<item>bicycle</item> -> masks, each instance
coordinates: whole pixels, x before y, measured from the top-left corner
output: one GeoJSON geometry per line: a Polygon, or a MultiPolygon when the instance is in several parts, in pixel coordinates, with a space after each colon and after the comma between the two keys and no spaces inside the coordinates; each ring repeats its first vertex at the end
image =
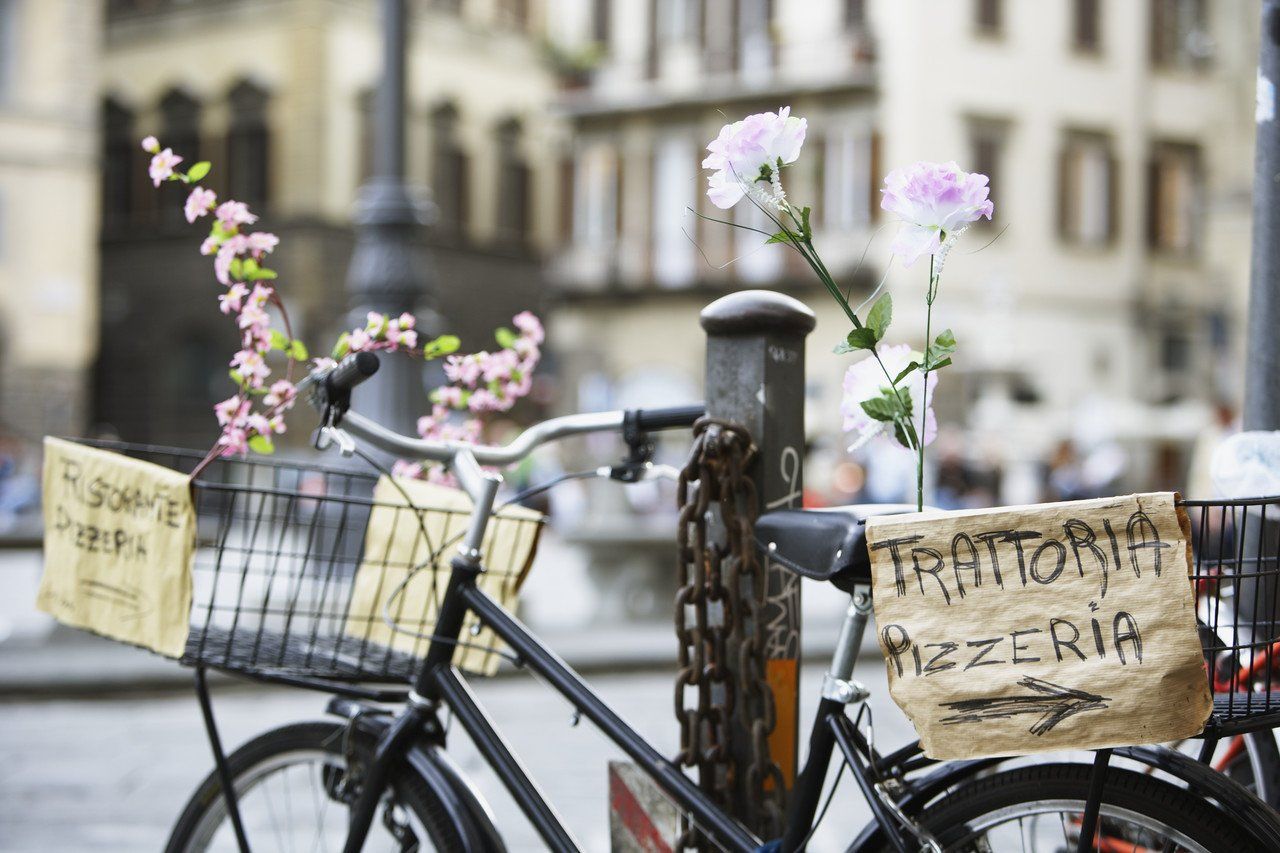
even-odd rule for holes
{"type": "MultiPolygon", "coordinates": [[[[1280,823],[1244,790],[1183,755],[1149,746],[1100,751],[1094,766],[1059,763],[1001,770],[999,758],[935,765],[915,744],[882,755],[846,709],[864,703],[870,692],[852,677],[870,608],[870,569],[862,534],[867,508],[832,511],[776,510],[759,518],[757,542],[791,570],[849,593],[850,603],[809,736],[809,753],[787,802],[785,833],[766,846],[637,733],[485,589],[485,531],[505,518],[496,503],[500,477],[483,469],[517,463],[540,445],[570,436],[624,431],[631,436],[694,425],[702,407],[570,415],[534,425],[504,447],[435,442],[401,436],[350,410],[351,389],[377,371],[377,358],[363,352],[303,381],[300,391],[323,415],[315,444],[363,455],[358,442],[391,454],[444,462],[474,505],[449,541],[459,542],[427,633],[406,632],[426,649],[420,656],[375,643],[351,628],[350,598],[333,591],[350,585],[368,556],[347,530],[359,530],[380,505],[367,495],[374,478],[340,468],[230,459],[210,467],[194,485],[204,558],[214,574],[199,581],[195,623],[184,661],[196,667],[196,685],[215,757],[215,769],[195,792],[172,831],[167,851],[249,850],[252,839],[269,839],[274,848],[362,850],[374,831],[397,850],[504,850],[501,836],[480,796],[447,757],[444,711],[461,725],[550,850],[578,850],[571,835],[487,718],[453,659],[468,648],[492,655],[497,647],[479,641],[479,630],[493,632],[516,663],[538,675],[630,757],[713,844],[728,851],[803,850],[847,768],[875,816],[849,847],[856,850],[1004,850],[1013,839],[1045,849],[1254,850],[1280,849],[1280,823]],[[331,721],[294,723],[265,733],[224,756],[204,677],[206,667],[330,693],[331,721]],[[1109,765],[1112,754],[1160,771],[1181,783],[1109,765]],[[271,602],[280,573],[288,579],[285,601],[271,602]],[[267,590],[260,607],[245,602],[245,589],[267,590]],[[840,767],[828,787],[833,756],[840,767]]],[[[194,463],[177,451],[133,448],[131,452],[181,466],[194,463]]],[[[412,521],[419,508],[397,504],[392,508],[412,521]]]]}

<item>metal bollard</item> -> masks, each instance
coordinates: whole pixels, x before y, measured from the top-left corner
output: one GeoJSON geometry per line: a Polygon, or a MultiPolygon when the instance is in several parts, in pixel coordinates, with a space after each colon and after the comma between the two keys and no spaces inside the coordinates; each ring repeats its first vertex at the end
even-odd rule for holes
{"type": "MultiPolygon", "coordinates": [[[[761,510],[801,506],[804,451],[805,339],[815,326],[815,314],[799,301],[776,292],[753,290],[733,293],[711,303],[701,312],[701,324],[707,335],[706,400],[708,415],[742,424],[750,433],[760,451],[753,476],[758,492],[761,510]]],[[[800,579],[770,562],[766,564],[765,631],[766,676],[773,693],[777,718],[768,746],[773,761],[779,765],[788,790],[795,780],[798,754],[798,699],[800,644],[800,579]]],[[[731,736],[733,757],[738,767],[750,766],[751,734],[739,724],[731,736]]],[[[736,803],[739,809],[749,808],[745,774],[738,774],[736,803]]]]}

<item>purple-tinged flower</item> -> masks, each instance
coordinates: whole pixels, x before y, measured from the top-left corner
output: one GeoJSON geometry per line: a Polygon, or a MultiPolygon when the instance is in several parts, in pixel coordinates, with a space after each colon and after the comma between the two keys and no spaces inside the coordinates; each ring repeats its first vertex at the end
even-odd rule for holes
{"type": "Polygon", "coordinates": [[[219,295],[218,299],[222,313],[227,314],[240,311],[243,299],[248,295],[248,288],[241,283],[236,282],[229,287],[226,293],[219,295]]]}
{"type": "Polygon", "coordinates": [[[241,224],[252,224],[256,222],[258,217],[250,212],[246,204],[238,201],[230,200],[218,206],[214,214],[225,230],[230,230],[241,224]]]}
{"type": "Polygon", "coordinates": [[[184,213],[188,222],[193,223],[199,218],[207,214],[216,204],[216,192],[202,187],[196,187],[189,194],[184,206],[184,213]]]}
{"type": "MultiPolygon", "coordinates": [[[[861,403],[880,397],[891,388],[886,373],[896,377],[915,358],[909,344],[890,345],[876,348],[884,367],[870,355],[848,367],[843,380],[843,398],[839,409],[844,417],[843,427],[846,432],[856,433],[853,447],[860,446],[888,429],[892,436],[892,426],[872,418],[863,410],[861,403]]],[[[934,391],[938,377],[937,372],[930,372],[928,380],[928,406],[921,430],[920,408],[925,399],[925,386],[922,371],[916,370],[897,385],[909,392],[912,409],[912,419],[918,435],[923,434],[924,444],[929,445],[937,435],[937,423],[933,409],[934,391]]]]}
{"type": "Polygon", "coordinates": [[[521,333],[521,337],[530,341],[534,344],[541,344],[545,339],[545,330],[539,318],[530,311],[522,311],[513,318],[513,324],[521,333]]]}
{"type": "Polygon", "coordinates": [[[219,247],[215,259],[215,275],[220,283],[227,285],[231,284],[230,274],[231,262],[247,249],[247,241],[243,235],[235,235],[223,241],[219,247]]]}
{"type": "Polygon", "coordinates": [[[337,363],[335,359],[328,357],[317,357],[312,360],[313,370],[330,370],[336,367],[337,363]]]}
{"type": "Polygon", "coordinates": [[[269,408],[275,407],[293,402],[297,392],[294,384],[286,380],[282,379],[272,384],[267,394],[263,399],[263,404],[269,408]]]}
{"type": "Polygon", "coordinates": [[[211,235],[202,242],[200,249],[201,254],[207,256],[216,253],[222,241],[218,236],[211,235]]]}
{"type": "Polygon", "coordinates": [[[219,425],[238,424],[248,414],[252,402],[237,395],[225,400],[215,405],[214,409],[219,425]]]}
{"type": "Polygon", "coordinates": [[[356,328],[348,335],[348,347],[351,352],[358,352],[369,349],[374,341],[366,330],[356,328]]]}
{"type": "Polygon", "coordinates": [[[762,181],[769,187],[760,198],[776,205],[783,201],[779,176],[780,167],[795,161],[798,157],[807,132],[807,120],[790,116],[790,107],[783,107],[776,113],[755,114],[723,127],[718,137],[707,145],[708,155],[702,163],[703,168],[715,170],[709,179],[708,197],[720,209],[730,209],[762,181]]]}
{"type": "Polygon", "coordinates": [[[261,260],[264,254],[272,252],[279,242],[278,236],[269,232],[253,232],[245,236],[246,248],[256,260],[261,260]]]}
{"type": "Polygon", "coordinates": [[[935,255],[942,247],[943,241],[958,234],[981,217],[992,218],[993,205],[989,198],[988,176],[977,173],[965,173],[954,161],[943,164],[921,161],[909,167],[892,171],[885,179],[881,207],[900,218],[903,223],[891,247],[907,268],[923,255],[935,255]]]}
{"type": "Polygon", "coordinates": [[[474,387],[481,375],[481,367],[476,355],[461,356],[457,355],[450,355],[446,359],[443,369],[448,379],[452,382],[457,383],[469,388],[474,387]]]}
{"type": "Polygon", "coordinates": [[[255,388],[260,386],[262,382],[270,373],[270,369],[267,365],[261,353],[252,349],[243,349],[237,352],[230,363],[231,367],[239,372],[241,376],[255,388]]]}
{"type": "Polygon", "coordinates": [[[248,451],[248,435],[245,429],[237,427],[226,428],[217,443],[221,447],[220,456],[227,457],[238,455],[246,455],[248,451]]]}
{"type": "Polygon", "coordinates": [[[141,146],[144,151],[153,155],[160,152],[160,145],[158,140],[154,135],[150,135],[141,140],[141,146]]]}
{"type": "Polygon", "coordinates": [[[183,162],[183,158],[173,153],[171,149],[167,148],[154,154],[149,166],[149,175],[155,187],[159,186],[161,182],[170,178],[174,173],[174,167],[183,162]]]}

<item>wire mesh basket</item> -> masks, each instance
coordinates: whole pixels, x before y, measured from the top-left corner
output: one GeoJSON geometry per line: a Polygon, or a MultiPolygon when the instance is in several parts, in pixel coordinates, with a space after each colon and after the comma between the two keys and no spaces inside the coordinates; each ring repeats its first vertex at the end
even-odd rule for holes
{"type": "MultiPolygon", "coordinates": [[[[350,682],[401,682],[411,679],[428,646],[449,573],[448,562],[470,519],[470,501],[459,491],[417,482],[400,483],[351,469],[256,458],[215,460],[192,483],[198,535],[193,559],[190,628],[182,664],[203,665],[265,678],[313,678],[350,682]]],[[[543,521],[539,514],[519,508],[499,510],[490,522],[482,552],[486,571],[479,583],[499,601],[511,607],[529,569],[543,521]]],[[[491,675],[501,658],[500,641],[477,625],[465,624],[454,661],[467,670],[491,675]]],[[[84,442],[189,474],[204,456],[202,452],[110,442],[84,442]]]]}
{"type": "Polygon", "coordinates": [[[1256,499],[1187,501],[1183,502],[1192,527],[1193,575],[1198,619],[1213,693],[1215,723],[1240,730],[1267,727],[1280,721],[1280,496],[1256,499]]]}

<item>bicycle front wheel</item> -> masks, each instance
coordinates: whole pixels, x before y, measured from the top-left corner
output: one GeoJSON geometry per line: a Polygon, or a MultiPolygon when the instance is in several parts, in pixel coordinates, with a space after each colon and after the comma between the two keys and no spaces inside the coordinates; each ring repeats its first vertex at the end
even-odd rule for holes
{"type": "MultiPolygon", "coordinates": [[[[330,722],[307,722],[287,725],[262,734],[227,756],[246,836],[253,850],[290,851],[341,850],[346,838],[352,789],[343,750],[346,726],[330,722]]],[[[368,851],[454,851],[462,848],[461,839],[431,790],[414,773],[396,773],[382,798],[364,850],[368,851]]],[[[165,853],[238,852],[238,847],[216,771],[199,786],[176,823],[165,853]]]]}
{"type": "MultiPolygon", "coordinates": [[[[1010,850],[1051,853],[1076,848],[1092,773],[1091,766],[1078,764],[1047,764],[1009,770],[963,784],[925,810],[920,819],[949,853],[1010,850]]],[[[1163,780],[1115,767],[1108,771],[1105,793],[1100,808],[1098,851],[1154,850],[1193,853],[1238,853],[1264,850],[1263,846],[1222,811],[1186,790],[1163,780]]]]}

